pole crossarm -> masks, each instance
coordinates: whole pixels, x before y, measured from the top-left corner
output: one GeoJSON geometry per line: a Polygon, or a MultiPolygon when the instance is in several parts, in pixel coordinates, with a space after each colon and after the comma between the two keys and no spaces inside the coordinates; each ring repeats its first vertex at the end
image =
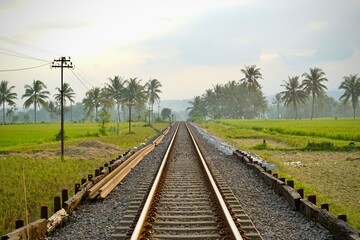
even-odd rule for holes
{"type": "Polygon", "coordinates": [[[61,128],[60,132],[61,142],[61,158],[63,161],[64,157],[64,100],[63,81],[63,70],[64,68],[73,69],[74,67],[70,59],[70,56],[67,60],[66,57],[62,57],[57,60],[55,59],[52,64],[51,67],[54,68],[61,68],[61,86],[60,90],[61,96],[61,128]]]}

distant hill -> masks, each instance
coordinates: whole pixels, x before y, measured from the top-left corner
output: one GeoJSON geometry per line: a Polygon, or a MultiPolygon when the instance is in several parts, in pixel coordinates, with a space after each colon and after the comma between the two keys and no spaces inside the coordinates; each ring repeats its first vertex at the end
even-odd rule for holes
{"type": "Polygon", "coordinates": [[[190,99],[186,99],[182,100],[161,100],[160,105],[161,109],[166,108],[167,108],[171,109],[173,113],[175,113],[177,121],[178,120],[185,120],[187,119],[187,115],[186,110],[189,106],[191,106],[188,102],[192,100],[190,99]]]}
{"type": "Polygon", "coordinates": [[[172,109],[172,111],[180,112],[181,111],[186,111],[186,109],[191,105],[187,102],[191,101],[190,99],[186,100],[187,99],[183,100],[161,100],[161,104],[160,102],[161,108],[168,108],[172,109]]]}

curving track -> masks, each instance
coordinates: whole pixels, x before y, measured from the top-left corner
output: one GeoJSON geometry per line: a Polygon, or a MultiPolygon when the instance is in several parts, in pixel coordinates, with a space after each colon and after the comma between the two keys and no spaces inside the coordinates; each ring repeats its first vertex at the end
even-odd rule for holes
{"type": "Polygon", "coordinates": [[[214,169],[209,169],[194,140],[184,123],[180,123],[166,154],[157,176],[153,181],[153,187],[148,189],[144,188],[140,193],[140,197],[145,191],[149,192],[147,199],[138,198],[133,200],[132,206],[113,235],[113,239],[237,239],[262,239],[260,235],[229,188],[214,169]],[[135,208],[141,204],[140,210],[135,208]]]}

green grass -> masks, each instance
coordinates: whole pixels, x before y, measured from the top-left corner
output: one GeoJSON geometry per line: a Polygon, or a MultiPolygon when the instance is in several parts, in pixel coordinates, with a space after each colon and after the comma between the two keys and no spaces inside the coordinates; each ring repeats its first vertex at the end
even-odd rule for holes
{"type": "Polygon", "coordinates": [[[278,172],[280,176],[295,180],[296,188],[305,188],[305,195],[316,194],[319,203],[329,203],[331,212],[335,214],[347,214],[349,223],[360,230],[360,207],[359,203],[360,189],[358,185],[360,178],[359,170],[360,166],[360,150],[359,145],[360,119],[315,119],[313,120],[227,120],[205,122],[198,125],[243,150],[253,152],[259,155],[268,162],[276,164],[279,168],[278,172]],[[301,166],[290,165],[293,162],[300,162],[301,166]],[[355,142],[355,147],[348,147],[351,141],[355,142]],[[266,140],[266,145],[263,145],[263,140],[266,140]]]}
{"type": "MultiPolygon", "coordinates": [[[[112,132],[104,136],[98,135],[99,124],[93,123],[67,123],[65,126],[65,134],[67,137],[65,143],[65,150],[69,147],[73,147],[85,140],[98,140],[104,143],[115,144],[121,149],[119,153],[114,153],[114,155],[105,157],[99,156],[88,156],[70,157],[66,156],[63,162],[59,157],[52,154],[60,149],[60,142],[55,140],[55,135],[59,129],[59,124],[30,124],[8,125],[0,125],[0,211],[2,214],[0,218],[0,237],[14,229],[14,224],[16,219],[25,219],[24,194],[22,175],[23,169],[25,174],[28,209],[30,222],[40,218],[40,207],[46,204],[49,208],[49,214],[53,213],[53,198],[56,196],[61,196],[61,189],[69,189],[69,196],[72,196],[74,192],[74,184],[79,183],[82,178],[87,178],[87,174],[94,174],[94,171],[104,164],[123,152],[132,147],[138,146],[144,142],[148,142],[151,137],[155,136],[157,132],[141,123],[136,122],[132,124],[132,133],[128,133],[127,124],[122,122],[120,136],[112,132]]],[[[169,125],[165,123],[154,123],[155,129],[163,129],[169,125]]],[[[109,123],[106,128],[116,127],[116,123],[109,123]]]]}

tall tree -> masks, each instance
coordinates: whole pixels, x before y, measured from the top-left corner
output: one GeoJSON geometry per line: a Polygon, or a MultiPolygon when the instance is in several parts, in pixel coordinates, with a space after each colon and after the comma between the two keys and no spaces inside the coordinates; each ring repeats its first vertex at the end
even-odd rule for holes
{"type": "Polygon", "coordinates": [[[58,107],[57,107],[53,101],[49,101],[47,104],[46,109],[50,114],[50,118],[52,123],[55,117],[55,115],[60,115],[60,111],[58,107]]]}
{"type": "Polygon", "coordinates": [[[256,65],[253,65],[249,66],[245,66],[245,68],[241,69],[241,72],[244,73],[245,77],[240,80],[242,82],[251,90],[253,90],[261,87],[258,81],[260,79],[262,79],[262,75],[260,71],[261,69],[256,67],[256,65]]]}
{"type": "Polygon", "coordinates": [[[82,102],[87,116],[90,116],[93,112],[95,109],[95,120],[98,121],[98,116],[99,108],[103,106],[103,107],[107,107],[109,104],[109,100],[105,98],[107,97],[105,95],[105,91],[101,89],[99,87],[95,87],[86,92],[85,97],[82,102]]]}
{"type": "Polygon", "coordinates": [[[50,98],[47,96],[50,94],[49,91],[43,90],[46,89],[46,86],[42,81],[38,80],[33,80],[33,84],[31,85],[25,85],[25,94],[21,96],[23,97],[21,98],[27,98],[25,102],[24,103],[24,108],[29,108],[33,103],[34,109],[34,120],[36,124],[36,116],[37,106],[42,107],[46,107],[47,101],[46,103],[46,99],[50,98]]]}
{"type": "Polygon", "coordinates": [[[357,74],[353,75],[351,74],[347,76],[344,77],[344,81],[340,84],[339,89],[341,89],[345,90],[344,94],[341,96],[339,100],[344,100],[344,104],[345,104],[351,99],[352,106],[353,110],[353,117],[355,120],[356,114],[356,108],[359,102],[360,90],[360,78],[357,77],[357,74]]]}
{"type": "Polygon", "coordinates": [[[295,112],[295,120],[296,118],[297,120],[298,116],[297,108],[300,103],[304,103],[305,102],[307,98],[307,94],[300,86],[299,80],[299,76],[296,76],[292,77],[288,77],[288,82],[284,81],[285,82],[281,86],[285,87],[285,91],[281,92],[282,98],[283,101],[285,106],[290,106],[288,105],[292,104],[295,112]]]}
{"type": "Polygon", "coordinates": [[[303,87],[306,92],[312,96],[312,106],[311,119],[313,119],[314,114],[315,98],[324,95],[327,88],[322,82],[327,81],[329,81],[325,77],[325,73],[319,68],[314,67],[316,68],[310,68],[310,73],[304,73],[302,76],[306,78],[302,81],[301,87],[303,87]]]}
{"type": "Polygon", "coordinates": [[[272,100],[272,102],[275,106],[276,104],[277,112],[277,117],[279,120],[280,116],[280,106],[283,101],[281,95],[281,93],[277,93],[276,95],[275,93],[275,97],[272,100]]]}
{"type": "Polygon", "coordinates": [[[195,96],[197,97],[194,97],[193,101],[189,101],[188,103],[192,105],[186,109],[188,111],[188,116],[189,116],[194,120],[195,118],[199,118],[204,119],[206,115],[206,105],[204,101],[200,96],[195,96]]]}
{"type": "Polygon", "coordinates": [[[260,71],[261,69],[256,67],[256,65],[252,65],[250,66],[245,66],[245,68],[240,70],[245,76],[244,78],[240,79],[241,84],[242,82],[242,87],[246,89],[245,96],[244,94],[245,99],[244,112],[245,117],[250,119],[255,117],[259,114],[255,110],[259,108],[256,105],[257,99],[262,96],[258,96],[258,94],[263,95],[262,91],[261,90],[261,86],[257,80],[262,79],[262,75],[260,71]]]}
{"type": "MultiPolygon", "coordinates": [[[[161,83],[156,79],[150,79],[145,85],[147,97],[148,97],[149,104],[151,105],[151,112],[153,112],[153,107],[154,103],[160,101],[160,97],[159,95],[161,92],[160,88],[162,87],[161,83]]],[[[150,116],[149,118],[149,124],[150,122],[150,116]]]]}
{"type": "Polygon", "coordinates": [[[129,132],[131,132],[131,116],[132,106],[143,101],[145,94],[144,87],[140,84],[141,80],[139,80],[136,78],[131,78],[125,81],[126,88],[125,86],[126,98],[127,98],[126,103],[128,105],[129,111],[129,132]]]}
{"type": "Polygon", "coordinates": [[[8,87],[8,81],[3,80],[0,84],[0,106],[2,103],[3,111],[3,123],[6,123],[5,110],[5,103],[6,103],[10,106],[14,106],[15,104],[15,102],[13,100],[17,99],[17,94],[12,92],[12,89],[16,88],[14,86],[8,87]]]}
{"type": "Polygon", "coordinates": [[[120,108],[126,97],[125,94],[125,88],[124,83],[125,85],[125,81],[123,78],[116,75],[114,78],[109,78],[107,79],[111,82],[110,83],[106,83],[106,88],[105,86],[106,91],[106,95],[110,100],[111,98],[116,105],[117,113],[117,134],[121,133],[120,132],[120,119],[121,121],[120,112],[120,108]]]}
{"type": "MultiPolygon", "coordinates": [[[[65,82],[63,85],[63,90],[64,102],[64,106],[66,105],[66,101],[67,99],[70,103],[70,118],[72,123],[72,105],[74,102],[75,93],[68,83],[65,82]]],[[[55,94],[54,96],[56,101],[61,102],[61,90],[60,88],[56,88],[56,91],[57,89],[59,93],[55,94]]]]}

